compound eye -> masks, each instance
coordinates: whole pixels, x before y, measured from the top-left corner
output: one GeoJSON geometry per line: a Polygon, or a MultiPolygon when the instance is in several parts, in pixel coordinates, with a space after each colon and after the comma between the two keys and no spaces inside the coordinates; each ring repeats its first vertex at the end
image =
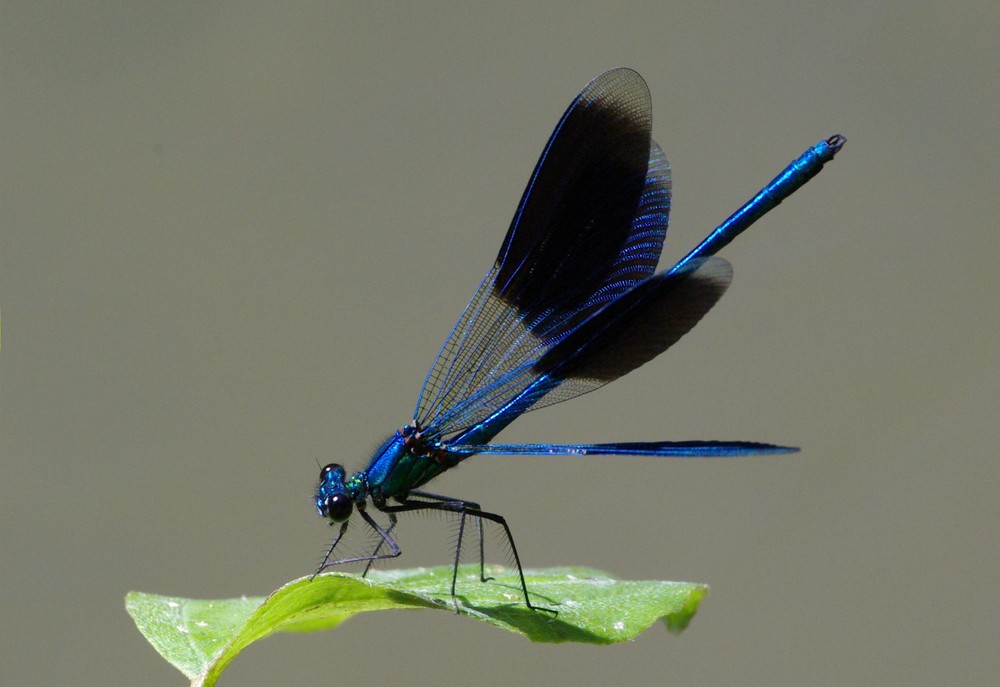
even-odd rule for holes
{"type": "Polygon", "coordinates": [[[353,509],[353,500],[346,494],[335,494],[327,497],[323,503],[323,507],[324,515],[334,522],[345,522],[350,516],[353,509]]]}
{"type": "Polygon", "coordinates": [[[322,468],[320,476],[320,480],[324,482],[327,481],[331,474],[339,473],[344,474],[344,469],[340,464],[331,463],[322,468]]]}

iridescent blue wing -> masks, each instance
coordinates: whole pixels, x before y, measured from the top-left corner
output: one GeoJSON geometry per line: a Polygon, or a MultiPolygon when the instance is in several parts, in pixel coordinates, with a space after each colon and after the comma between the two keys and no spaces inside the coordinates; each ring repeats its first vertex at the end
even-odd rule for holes
{"type": "Polygon", "coordinates": [[[630,69],[616,69],[594,79],[573,101],[549,140],[529,182],[495,262],[458,321],[427,376],[414,416],[424,430],[438,437],[454,433],[484,420],[515,398],[540,375],[532,365],[595,312],[653,275],[665,239],[670,201],[669,167],[661,150],[651,140],[651,109],[648,89],[639,75],[630,69]]]}
{"type": "Polygon", "coordinates": [[[600,387],[635,369],[670,347],[692,328],[717,303],[731,282],[732,268],[723,258],[713,257],[692,261],[682,270],[661,273],[641,282],[590,316],[532,362],[512,371],[447,412],[442,420],[457,426],[467,426],[467,417],[479,417],[479,407],[496,407],[498,398],[505,399],[501,412],[491,416],[483,428],[453,439],[460,444],[486,443],[504,426],[523,412],[566,400],[600,387]]]}
{"type": "Polygon", "coordinates": [[[594,444],[484,444],[508,421],[528,409],[564,400],[601,386],[635,369],[668,348],[692,328],[719,300],[731,281],[732,269],[724,259],[713,257],[689,262],[683,269],[659,274],[639,284],[588,318],[539,358],[524,377],[535,380],[504,409],[499,421],[487,422],[487,431],[476,431],[437,446],[459,460],[477,453],[555,455],[638,455],[680,457],[716,457],[795,452],[795,448],[754,442],[736,441],[629,442],[594,444]]]}

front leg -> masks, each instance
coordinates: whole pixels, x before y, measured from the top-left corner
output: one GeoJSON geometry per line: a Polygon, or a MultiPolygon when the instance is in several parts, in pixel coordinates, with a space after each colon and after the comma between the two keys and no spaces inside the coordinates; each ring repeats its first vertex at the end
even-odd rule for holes
{"type": "Polygon", "coordinates": [[[398,557],[401,553],[401,549],[391,536],[390,531],[394,528],[396,521],[395,516],[389,512],[390,524],[387,529],[383,529],[367,512],[364,508],[359,507],[358,512],[366,522],[382,538],[372,554],[363,556],[356,556],[338,559],[334,561],[329,561],[334,549],[346,532],[349,521],[344,521],[341,525],[339,533],[330,547],[321,565],[314,574],[313,578],[327,568],[337,565],[363,561],[368,562],[362,577],[367,573],[372,563],[376,560],[398,557]],[[388,545],[391,550],[386,553],[380,553],[383,544],[388,545]]]}

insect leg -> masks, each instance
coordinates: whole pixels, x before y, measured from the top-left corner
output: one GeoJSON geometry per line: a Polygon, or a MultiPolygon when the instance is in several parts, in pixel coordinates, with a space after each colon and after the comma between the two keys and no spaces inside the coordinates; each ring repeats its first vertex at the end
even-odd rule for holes
{"type": "MultiPolygon", "coordinates": [[[[447,502],[464,503],[468,508],[481,509],[480,504],[469,501],[463,501],[455,498],[417,490],[412,490],[409,495],[429,500],[441,502],[447,502]]],[[[477,517],[476,522],[479,548],[480,576],[481,582],[485,583],[496,579],[485,575],[485,562],[484,539],[482,518],[477,517]]]]}
{"type": "MultiPolygon", "coordinates": [[[[366,577],[375,561],[381,558],[385,558],[385,556],[380,556],[380,551],[386,540],[383,537],[378,543],[370,556],[368,561],[361,576],[366,577]]],[[[389,521],[389,525],[385,529],[385,535],[389,535],[391,540],[391,534],[397,523],[397,517],[392,513],[388,513],[389,521]]]]}
{"type": "Polygon", "coordinates": [[[511,531],[504,517],[498,514],[482,510],[478,504],[457,499],[448,499],[435,495],[426,495],[421,492],[411,492],[412,495],[429,499],[420,501],[406,501],[398,505],[383,507],[384,512],[393,513],[421,510],[433,510],[459,513],[461,517],[459,535],[453,569],[453,577],[451,593],[457,613],[458,605],[455,587],[465,520],[467,516],[489,520],[498,524],[503,528],[513,555],[526,605],[529,609],[557,614],[554,610],[532,604],[525,580],[521,563],[511,531]]]}
{"type": "Polygon", "coordinates": [[[331,563],[329,560],[335,548],[346,532],[349,522],[345,520],[341,525],[339,532],[331,544],[320,565],[310,578],[310,582],[313,579],[326,568],[339,563],[336,561],[331,563]]]}
{"type": "MultiPolygon", "coordinates": [[[[399,557],[402,551],[387,530],[382,528],[364,509],[359,508],[358,511],[362,517],[376,532],[382,540],[372,554],[368,555],[343,558],[332,561],[328,561],[333,551],[347,529],[347,520],[342,524],[339,534],[329,549],[324,562],[312,577],[326,569],[335,565],[364,561],[370,563],[375,560],[399,557]],[[388,553],[379,553],[383,543],[389,546],[390,550],[388,553]]],[[[390,523],[388,530],[392,529],[395,524],[395,517],[390,513],[390,523]]]]}

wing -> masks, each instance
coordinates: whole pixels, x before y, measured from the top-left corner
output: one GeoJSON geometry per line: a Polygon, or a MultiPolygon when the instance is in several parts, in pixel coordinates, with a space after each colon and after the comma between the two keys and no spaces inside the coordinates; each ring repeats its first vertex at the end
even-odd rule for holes
{"type": "Polygon", "coordinates": [[[798,452],[799,448],[762,443],[738,441],[676,441],[672,442],[624,442],[618,443],[555,445],[549,444],[496,444],[474,445],[448,445],[446,450],[463,458],[476,454],[511,455],[632,455],[674,457],[734,457],[765,454],[781,454],[798,452]]]}
{"type": "Polygon", "coordinates": [[[692,328],[720,299],[731,281],[733,268],[723,258],[713,257],[690,262],[683,270],[660,273],[640,283],[590,316],[532,362],[513,370],[444,413],[438,420],[445,426],[465,427],[475,424],[475,429],[451,438],[458,444],[483,445],[521,413],[569,399],[600,387],[634,370],[671,346],[692,328]],[[482,418],[484,408],[495,410],[482,418]]]}
{"type": "Polygon", "coordinates": [[[514,399],[541,374],[532,365],[594,313],[652,276],[665,238],[670,202],[669,166],[661,150],[650,140],[651,110],[648,88],[638,74],[626,68],[604,73],[586,86],[566,111],[547,144],[529,182],[495,262],[458,321],[429,372],[414,415],[421,426],[438,436],[456,432],[483,420],[514,399]]]}

